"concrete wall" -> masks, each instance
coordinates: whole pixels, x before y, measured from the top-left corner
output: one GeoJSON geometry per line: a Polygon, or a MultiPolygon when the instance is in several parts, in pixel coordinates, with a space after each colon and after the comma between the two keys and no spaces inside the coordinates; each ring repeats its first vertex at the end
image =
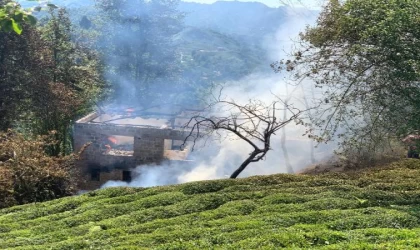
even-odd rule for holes
{"type": "Polygon", "coordinates": [[[163,160],[164,148],[164,139],[158,138],[153,137],[153,134],[143,135],[143,137],[134,137],[134,158],[137,165],[143,164],[154,163],[158,164],[163,160]]]}
{"type": "Polygon", "coordinates": [[[84,179],[80,184],[80,189],[83,190],[91,190],[98,189],[104,184],[109,181],[114,180],[122,180],[123,170],[121,169],[113,169],[115,170],[108,171],[104,171],[100,172],[100,176],[99,180],[91,180],[91,176],[88,172],[84,175],[84,179]]]}
{"type": "Polygon", "coordinates": [[[87,123],[76,123],[74,126],[74,142],[75,150],[78,151],[85,143],[89,142],[93,142],[105,136],[106,137],[114,135],[128,136],[132,136],[140,140],[144,139],[146,143],[152,138],[159,139],[184,140],[189,133],[183,131],[170,129],[162,129],[149,127],[133,126],[124,125],[87,123]]]}
{"type": "Polygon", "coordinates": [[[87,144],[91,144],[84,149],[78,164],[86,175],[86,179],[90,182],[90,176],[89,172],[93,169],[101,169],[101,180],[97,183],[93,182],[87,184],[88,189],[99,186],[109,180],[122,180],[122,171],[134,168],[139,165],[155,163],[158,164],[164,159],[165,139],[174,140],[184,140],[189,133],[172,129],[162,129],[151,127],[110,124],[96,123],[88,122],[96,117],[93,113],[75,123],[73,128],[74,148],[75,152],[79,152],[87,144]],[[108,136],[127,136],[134,137],[133,154],[125,156],[113,155],[104,154],[107,150],[106,146],[108,136]]]}

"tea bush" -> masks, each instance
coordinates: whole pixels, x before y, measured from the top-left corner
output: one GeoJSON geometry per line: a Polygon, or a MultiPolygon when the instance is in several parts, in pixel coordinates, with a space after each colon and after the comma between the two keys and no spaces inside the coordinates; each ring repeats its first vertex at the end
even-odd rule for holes
{"type": "Polygon", "coordinates": [[[180,185],[150,188],[111,188],[99,190],[77,196],[7,208],[0,210],[0,249],[253,249],[277,249],[281,248],[296,249],[416,249],[420,248],[420,167],[419,160],[404,160],[385,167],[341,174],[325,174],[316,176],[300,175],[285,175],[259,176],[235,180],[221,180],[189,183],[180,185]]]}

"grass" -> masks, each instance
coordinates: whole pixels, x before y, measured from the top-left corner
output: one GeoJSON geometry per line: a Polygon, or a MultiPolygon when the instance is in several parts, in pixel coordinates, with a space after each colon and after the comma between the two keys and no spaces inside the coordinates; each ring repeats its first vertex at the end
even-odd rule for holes
{"type": "Polygon", "coordinates": [[[298,249],[420,249],[420,160],[405,160],[388,166],[359,172],[313,176],[284,174],[233,180],[208,181],[153,188],[112,188],[94,191],[80,196],[65,198],[44,203],[24,205],[0,210],[0,249],[224,249],[277,249],[281,248],[298,249]]]}

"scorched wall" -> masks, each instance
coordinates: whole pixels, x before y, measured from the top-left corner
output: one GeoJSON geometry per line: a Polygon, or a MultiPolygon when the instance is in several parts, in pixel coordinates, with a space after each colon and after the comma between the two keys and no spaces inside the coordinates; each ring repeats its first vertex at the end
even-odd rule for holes
{"type": "Polygon", "coordinates": [[[165,140],[184,140],[188,134],[184,131],[168,128],[158,128],[145,126],[125,125],[91,122],[98,115],[92,114],[75,123],[73,132],[74,140],[74,149],[76,153],[82,151],[80,159],[78,164],[85,176],[87,181],[83,188],[86,189],[92,189],[97,188],[109,180],[122,180],[123,176],[123,172],[144,164],[159,164],[164,160],[165,140]],[[135,138],[131,153],[126,155],[108,155],[106,151],[110,149],[108,138],[112,136],[126,136],[135,138]],[[97,178],[95,171],[101,173],[97,178]]]}

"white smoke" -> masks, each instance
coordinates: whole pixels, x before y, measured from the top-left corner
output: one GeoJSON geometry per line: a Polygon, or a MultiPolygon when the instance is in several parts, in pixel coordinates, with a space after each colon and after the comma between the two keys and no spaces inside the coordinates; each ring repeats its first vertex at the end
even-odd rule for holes
{"type": "Polygon", "coordinates": [[[270,60],[275,61],[282,59],[289,56],[299,45],[299,36],[300,32],[304,32],[305,28],[308,26],[314,25],[316,21],[318,15],[318,11],[311,10],[304,8],[284,8],[287,18],[283,24],[279,27],[275,33],[268,35],[264,37],[262,42],[270,60]]]}
{"type": "MultiPolygon", "coordinates": [[[[246,77],[233,86],[225,89],[223,93],[234,100],[238,103],[246,103],[250,99],[257,99],[269,103],[275,100],[279,95],[283,100],[290,99],[294,106],[300,109],[305,109],[305,105],[299,100],[303,100],[303,90],[302,86],[292,87],[282,80],[282,76],[273,74],[272,76],[251,75],[246,77]],[[276,93],[275,97],[272,93],[276,93]]],[[[235,140],[224,140],[220,142],[220,148],[216,153],[211,156],[206,156],[204,161],[198,161],[195,168],[188,172],[180,175],[178,179],[179,183],[192,181],[224,178],[232,173],[247,157],[253,150],[251,146],[241,139],[235,140]]],[[[312,145],[311,140],[304,136],[307,127],[291,123],[286,126],[287,137],[286,138],[286,146],[291,164],[296,172],[311,164],[311,159],[310,154],[312,145]]],[[[281,173],[286,172],[286,163],[281,146],[281,132],[272,137],[272,149],[267,155],[265,160],[251,164],[241,173],[240,177],[281,173]]],[[[323,145],[316,149],[316,159],[320,161],[329,156],[332,151],[323,145]]],[[[200,153],[205,154],[207,147],[200,148],[200,153]]],[[[282,118],[283,114],[277,114],[278,118],[282,118]]]]}
{"type": "MultiPolygon", "coordinates": [[[[235,140],[227,139],[220,141],[213,141],[204,145],[198,145],[192,155],[193,162],[188,166],[172,163],[167,163],[160,166],[140,166],[135,169],[133,182],[128,183],[117,181],[111,181],[105,184],[104,187],[118,186],[147,187],[174,184],[195,181],[228,178],[232,173],[247,157],[252,150],[251,146],[239,138],[235,140]]],[[[223,89],[223,95],[234,100],[239,103],[245,103],[250,99],[257,99],[269,103],[279,96],[284,99],[290,99],[296,108],[305,109],[302,99],[304,87],[300,86],[295,87],[287,84],[280,75],[274,73],[270,76],[250,75],[235,83],[229,83],[229,87],[223,89]]],[[[291,166],[298,171],[312,164],[310,156],[312,145],[311,140],[304,136],[306,128],[300,125],[291,123],[286,126],[287,137],[286,144],[291,166]]],[[[265,160],[250,164],[238,177],[246,177],[256,175],[265,175],[286,172],[286,163],[281,146],[281,132],[272,137],[272,150],[268,152],[265,160]]],[[[333,150],[331,145],[322,145],[315,149],[315,160],[321,161],[332,155],[333,150]]],[[[280,118],[284,114],[277,114],[280,118]]]]}
{"type": "Polygon", "coordinates": [[[135,187],[148,187],[166,185],[170,184],[174,184],[178,182],[176,177],[180,172],[178,171],[185,171],[185,168],[177,168],[174,166],[165,165],[160,166],[152,165],[145,165],[137,167],[133,172],[135,178],[129,183],[121,181],[109,181],[102,186],[104,187],[116,187],[120,186],[135,187]]]}
{"type": "MultiPolygon", "coordinates": [[[[171,163],[164,164],[160,166],[138,166],[135,171],[135,178],[129,183],[112,181],[107,183],[102,187],[120,186],[145,187],[189,182],[194,181],[227,178],[248,156],[253,150],[245,141],[239,139],[235,140],[228,139],[197,147],[191,156],[194,161],[191,165],[187,166],[171,163]]],[[[290,85],[286,80],[288,75],[277,74],[273,72],[269,74],[255,74],[249,75],[238,81],[228,83],[223,90],[223,94],[226,98],[231,99],[238,103],[245,103],[252,99],[256,99],[268,103],[279,97],[287,101],[295,107],[301,109],[307,109],[303,100],[304,95],[308,96],[307,90],[310,83],[297,86],[290,85]]],[[[275,34],[262,39],[263,44],[273,61],[287,57],[294,48],[294,43],[298,38],[298,34],[308,25],[314,24],[316,17],[313,12],[291,8],[287,22],[282,25],[275,34]]],[[[290,163],[296,172],[311,164],[311,152],[313,145],[309,139],[303,136],[307,128],[291,123],[286,126],[286,146],[290,163]]],[[[268,152],[265,160],[255,163],[251,163],[238,177],[245,177],[255,175],[264,175],[286,172],[286,163],[281,145],[281,134],[280,132],[272,138],[272,150],[268,152]]],[[[332,155],[332,146],[322,145],[315,149],[315,160],[320,161],[332,155]]],[[[280,119],[284,114],[278,114],[280,119]]]]}

